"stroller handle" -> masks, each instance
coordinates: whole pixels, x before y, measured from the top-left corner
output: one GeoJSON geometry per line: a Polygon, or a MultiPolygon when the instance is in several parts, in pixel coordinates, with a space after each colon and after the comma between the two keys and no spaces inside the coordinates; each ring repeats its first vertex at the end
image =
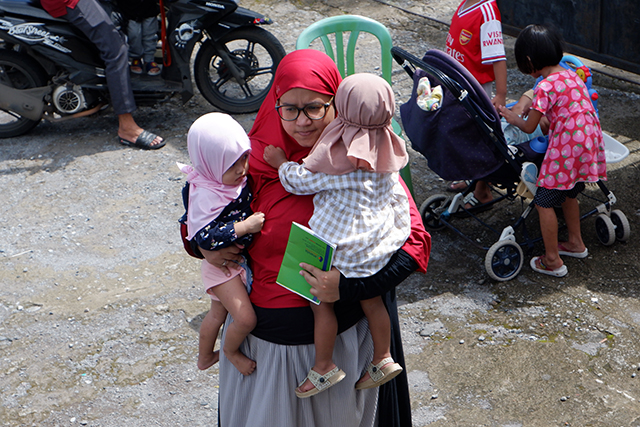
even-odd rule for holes
{"type": "Polygon", "coordinates": [[[461,101],[467,96],[467,91],[457,82],[441,71],[402,49],[394,46],[391,50],[391,53],[394,59],[409,75],[412,79],[416,66],[426,71],[430,74],[434,76],[443,83],[452,94],[461,101]]]}

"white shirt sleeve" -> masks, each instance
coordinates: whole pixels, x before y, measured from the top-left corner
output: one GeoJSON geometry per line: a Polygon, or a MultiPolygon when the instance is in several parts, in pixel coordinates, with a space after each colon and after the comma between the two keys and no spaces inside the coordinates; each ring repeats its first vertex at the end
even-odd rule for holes
{"type": "Polygon", "coordinates": [[[506,60],[505,52],[502,34],[501,22],[498,20],[492,20],[483,23],[480,30],[481,42],[481,49],[482,63],[485,64],[491,63],[502,60],[506,60]]]}

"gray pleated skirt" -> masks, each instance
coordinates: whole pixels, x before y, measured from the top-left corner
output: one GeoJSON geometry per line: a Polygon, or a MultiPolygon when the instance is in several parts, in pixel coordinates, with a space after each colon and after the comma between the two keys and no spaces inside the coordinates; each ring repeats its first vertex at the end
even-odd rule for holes
{"type": "MultiPolygon", "coordinates": [[[[249,335],[240,348],[242,352],[257,363],[257,369],[249,376],[242,376],[220,351],[220,400],[219,405],[220,427],[374,427],[378,425],[377,418],[378,388],[366,390],[355,390],[354,385],[372,359],[373,345],[366,318],[336,337],[333,362],[346,373],[346,377],[339,383],[329,389],[309,398],[301,399],[295,395],[294,389],[303,380],[314,363],[315,350],[313,345],[288,346],[275,344],[249,335]]],[[[227,323],[231,322],[228,315],[227,323]]]]}

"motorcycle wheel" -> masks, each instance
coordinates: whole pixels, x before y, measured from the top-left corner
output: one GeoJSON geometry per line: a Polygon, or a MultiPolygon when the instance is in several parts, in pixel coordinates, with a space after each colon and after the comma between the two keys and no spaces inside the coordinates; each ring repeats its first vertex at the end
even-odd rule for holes
{"type": "MultiPolygon", "coordinates": [[[[47,82],[47,75],[38,63],[31,58],[20,53],[4,49],[0,49],[0,83],[17,89],[27,89],[37,87],[45,86],[47,82]]],[[[4,110],[0,110],[0,138],[5,138],[19,136],[25,134],[35,127],[39,122],[21,116],[15,112],[4,110]]]]}
{"type": "Polygon", "coordinates": [[[221,38],[219,42],[224,45],[236,66],[244,73],[245,83],[241,85],[233,76],[228,66],[220,56],[212,41],[208,40],[204,42],[197,54],[194,67],[195,81],[200,91],[207,101],[221,110],[230,113],[250,113],[258,110],[267,94],[273,82],[276,69],[279,63],[286,53],[280,42],[269,32],[259,27],[247,27],[235,30],[221,38]]]}

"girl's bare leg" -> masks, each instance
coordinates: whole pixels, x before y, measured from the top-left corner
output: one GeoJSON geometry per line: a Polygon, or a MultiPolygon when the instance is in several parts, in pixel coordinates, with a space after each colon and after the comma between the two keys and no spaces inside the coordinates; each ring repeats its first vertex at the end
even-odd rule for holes
{"type": "Polygon", "coordinates": [[[562,266],[563,262],[558,253],[558,222],[557,217],[553,208],[544,208],[536,205],[536,207],[539,217],[540,227],[545,249],[545,254],[542,259],[545,265],[550,269],[556,269],[562,266]]]}
{"type": "Polygon", "coordinates": [[[564,215],[568,233],[568,241],[561,244],[568,250],[574,252],[583,252],[586,247],[581,237],[580,218],[580,210],[578,202],[576,198],[571,198],[567,197],[564,203],[562,204],[563,214],[564,215]]]}
{"type": "Polygon", "coordinates": [[[224,322],[227,315],[227,311],[219,301],[212,300],[210,310],[205,316],[200,327],[199,336],[199,353],[197,365],[199,370],[203,370],[207,369],[219,361],[219,351],[214,351],[215,344],[219,333],[220,328],[224,322]]]}
{"type": "MultiPolygon", "coordinates": [[[[338,325],[332,303],[323,303],[319,305],[311,304],[314,315],[314,335],[315,357],[315,363],[312,369],[322,375],[330,371],[337,366],[332,361],[335,340],[337,335],[338,325]]],[[[308,391],[314,388],[313,384],[307,379],[297,390],[304,392],[308,391]]]]}
{"type": "Polygon", "coordinates": [[[236,276],[230,280],[213,288],[213,292],[227,310],[231,315],[234,321],[228,326],[225,336],[223,347],[224,354],[235,367],[244,375],[249,375],[256,369],[256,362],[250,359],[238,349],[248,334],[255,328],[256,322],[256,316],[243,283],[240,276],[236,276]]]}
{"type": "MultiPolygon", "coordinates": [[[[390,319],[381,297],[377,297],[370,299],[361,301],[361,305],[369,324],[369,329],[373,340],[374,350],[372,364],[376,365],[386,358],[391,357],[390,348],[390,319]]],[[[358,382],[359,383],[368,380],[370,377],[368,370],[358,382]]]]}

